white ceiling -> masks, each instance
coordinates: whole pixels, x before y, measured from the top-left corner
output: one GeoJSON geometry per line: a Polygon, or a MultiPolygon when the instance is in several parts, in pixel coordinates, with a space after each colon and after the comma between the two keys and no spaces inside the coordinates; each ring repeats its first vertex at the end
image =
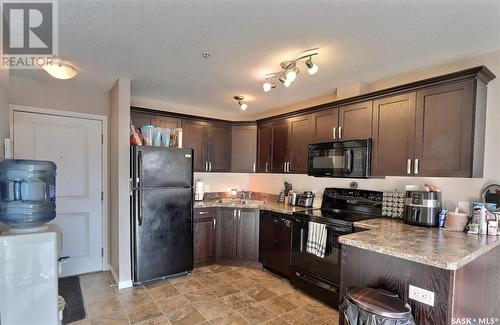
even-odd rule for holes
{"type": "MultiPolygon", "coordinates": [[[[500,1],[397,1],[244,1],[86,0],[59,0],[59,57],[75,63],[81,70],[81,74],[72,82],[95,85],[108,90],[119,75],[132,79],[132,97],[167,103],[176,110],[183,107],[194,107],[243,119],[286,105],[331,93],[337,86],[354,80],[375,81],[401,72],[500,49],[500,1]],[[320,55],[315,59],[320,71],[311,78],[304,67],[295,82],[288,90],[280,85],[273,91],[264,94],[261,87],[264,74],[277,70],[280,62],[296,55],[298,51],[320,46],[320,55]],[[246,95],[249,106],[246,112],[241,112],[232,97],[238,94],[246,95]],[[207,60],[202,58],[201,53],[207,51],[213,55],[207,60]]],[[[47,78],[43,71],[12,72],[32,78],[47,78]]]]}

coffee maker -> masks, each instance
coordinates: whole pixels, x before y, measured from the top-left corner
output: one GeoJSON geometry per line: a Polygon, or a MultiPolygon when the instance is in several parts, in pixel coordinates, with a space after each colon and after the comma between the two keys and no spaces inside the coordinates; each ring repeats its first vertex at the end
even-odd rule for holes
{"type": "Polygon", "coordinates": [[[438,227],[439,223],[439,213],[441,209],[441,192],[413,191],[406,191],[405,206],[405,212],[404,219],[406,223],[419,226],[434,227],[438,227]]]}

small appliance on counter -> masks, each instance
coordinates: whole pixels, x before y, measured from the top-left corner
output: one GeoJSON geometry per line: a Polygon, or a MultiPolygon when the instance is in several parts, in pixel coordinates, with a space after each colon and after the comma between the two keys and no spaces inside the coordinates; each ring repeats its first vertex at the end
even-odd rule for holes
{"type": "Polygon", "coordinates": [[[197,181],[195,185],[195,201],[203,201],[204,197],[204,183],[201,181],[197,181]]]}
{"type": "Polygon", "coordinates": [[[305,191],[304,193],[300,194],[297,201],[297,205],[303,207],[307,208],[311,208],[313,207],[314,197],[315,195],[310,191],[305,191]]]}
{"type": "Polygon", "coordinates": [[[288,195],[288,205],[292,205],[293,206],[297,205],[298,198],[299,194],[294,192],[290,192],[288,195]]]}
{"type": "Polygon", "coordinates": [[[434,227],[438,227],[439,223],[439,213],[441,209],[441,192],[417,191],[407,191],[405,201],[405,214],[404,219],[406,223],[419,226],[434,227]]]}

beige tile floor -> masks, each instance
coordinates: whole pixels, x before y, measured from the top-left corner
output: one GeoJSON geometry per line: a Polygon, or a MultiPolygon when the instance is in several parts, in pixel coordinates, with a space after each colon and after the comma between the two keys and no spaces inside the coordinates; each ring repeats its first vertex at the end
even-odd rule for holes
{"type": "Polygon", "coordinates": [[[285,280],[264,270],[216,265],[193,270],[192,276],[182,276],[127,289],[118,290],[109,272],[102,272],[83,275],[80,278],[87,316],[85,320],[73,323],[74,325],[123,324],[159,325],[164,324],[182,325],[207,324],[219,325],[226,324],[267,324],[272,325],[285,324],[338,324],[338,312],[295,289],[285,280]]]}

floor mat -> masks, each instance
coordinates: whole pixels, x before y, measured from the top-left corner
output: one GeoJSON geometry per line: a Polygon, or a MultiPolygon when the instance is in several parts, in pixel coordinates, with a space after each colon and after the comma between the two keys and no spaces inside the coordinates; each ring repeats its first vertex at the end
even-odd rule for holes
{"type": "Polygon", "coordinates": [[[78,276],[70,276],[72,277],[60,278],[58,284],[59,288],[58,289],[59,293],[64,299],[66,303],[63,314],[63,324],[67,324],[73,322],[84,319],[86,316],[79,278],[78,276]]]}

